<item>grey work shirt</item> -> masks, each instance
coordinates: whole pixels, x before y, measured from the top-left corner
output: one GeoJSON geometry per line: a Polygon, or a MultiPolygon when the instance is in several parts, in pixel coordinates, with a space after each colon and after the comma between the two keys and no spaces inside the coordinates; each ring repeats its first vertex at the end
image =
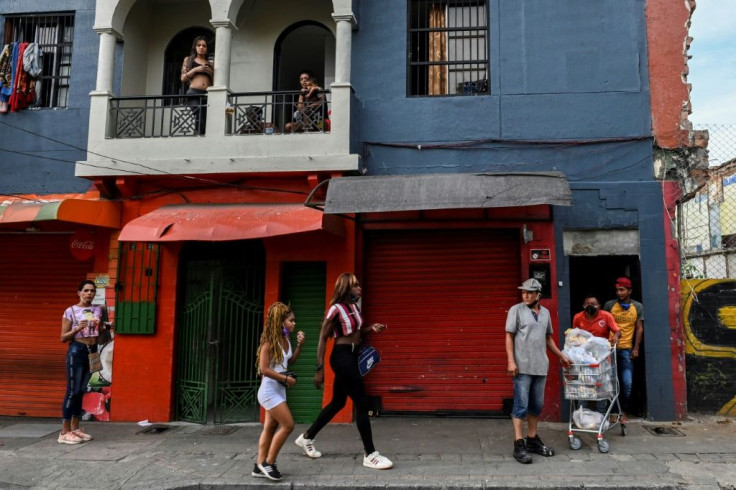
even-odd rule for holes
{"type": "Polygon", "coordinates": [[[520,374],[537,375],[547,375],[549,366],[546,343],[548,335],[553,334],[550,312],[540,304],[538,318],[536,320],[530,308],[522,302],[511,307],[507,316],[505,331],[514,334],[514,357],[520,374]]]}

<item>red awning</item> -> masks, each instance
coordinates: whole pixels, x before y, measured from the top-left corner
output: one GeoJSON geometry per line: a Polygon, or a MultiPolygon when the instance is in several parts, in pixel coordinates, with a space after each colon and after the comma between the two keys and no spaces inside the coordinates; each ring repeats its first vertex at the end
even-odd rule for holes
{"type": "Polygon", "coordinates": [[[321,212],[307,207],[302,204],[197,204],[165,206],[132,220],[124,226],[118,239],[124,241],[158,242],[167,241],[228,241],[270,237],[325,229],[323,220],[332,221],[321,212]]]}
{"type": "Polygon", "coordinates": [[[116,228],[120,227],[120,203],[111,201],[76,199],[65,199],[57,201],[46,202],[14,203],[0,207],[0,224],[35,223],[47,221],[57,221],[103,227],[116,228]]]}

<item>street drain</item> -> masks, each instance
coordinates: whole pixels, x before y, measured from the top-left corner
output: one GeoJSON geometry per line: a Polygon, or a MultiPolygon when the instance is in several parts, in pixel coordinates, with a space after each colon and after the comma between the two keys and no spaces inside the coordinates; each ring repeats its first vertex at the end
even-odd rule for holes
{"type": "Polygon", "coordinates": [[[167,425],[159,424],[155,424],[135,433],[137,434],[154,435],[158,435],[173,429],[173,427],[167,425]]]}
{"type": "Polygon", "coordinates": [[[217,436],[222,436],[231,434],[240,429],[236,426],[230,426],[224,425],[226,426],[219,426],[202,431],[200,435],[217,436]]]}
{"type": "Polygon", "coordinates": [[[683,437],[686,435],[679,430],[674,428],[661,426],[650,426],[644,425],[643,428],[653,435],[657,436],[674,437],[683,437]]]}

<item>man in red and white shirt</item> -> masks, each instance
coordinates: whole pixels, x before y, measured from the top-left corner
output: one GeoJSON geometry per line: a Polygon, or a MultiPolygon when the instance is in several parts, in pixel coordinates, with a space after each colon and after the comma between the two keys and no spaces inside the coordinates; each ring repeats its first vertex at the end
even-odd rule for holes
{"type": "Polygon", "coordinates": [[[595,296],[590,295],[585,298],[583,306],[583,311],[574,316],[572,324],[572,328],[579,328],[585,330],[598,337],[609,339],[613,346],[617,344],[621,334],[621,332],[613,317],[609,312],[601,310],[599,302],[595,296]]]}

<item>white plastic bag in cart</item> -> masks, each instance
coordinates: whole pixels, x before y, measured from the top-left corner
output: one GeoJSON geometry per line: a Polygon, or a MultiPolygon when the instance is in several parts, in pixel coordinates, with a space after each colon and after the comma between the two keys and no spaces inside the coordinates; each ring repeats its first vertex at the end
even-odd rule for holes
{"type": "Polygon", "coordinates": [[[604,359],[610,354],[611,348],[609,341],[606,339],[598,337],[592,337],[586,342],[582,346],[585,350],[588,353],[598,361],[600,361],[604,359]]]}
{"type": "Polygon", "coordinates": [[[565,343],[564,348],[566,349],[583,345],[586,341],[592,337],[591,333],[582,329],[572,328],[565,331],[565,343]]]}
{"type": "MultiPolygon", "coordinates": [[[[603,420],[603,414],[586,408],[581,405],[578,409],[573,412],[573,422],[575,426],[581,429],[598,430],[603,420]]],[[[604,431],[608,429],[609,425],[608,421],[605,421],[603,428],[604,431]]]]}
{"type": "Polygon", "coordinates": [[[568,357],[573,364],[593,364],[597,363],[597,359],[590,355],[586,351],[583,347],[565,347],[562,352],[568,357]]]}

